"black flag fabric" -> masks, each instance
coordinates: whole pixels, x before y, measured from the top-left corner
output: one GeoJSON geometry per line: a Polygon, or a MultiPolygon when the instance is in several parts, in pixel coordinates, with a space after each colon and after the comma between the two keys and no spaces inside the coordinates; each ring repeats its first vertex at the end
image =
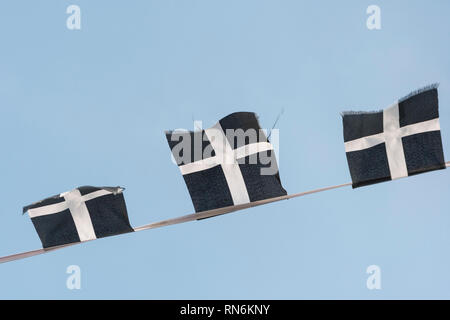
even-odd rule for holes
{"type": "Polygon", "coordinates": [[[191,131],[175,131],[165,132],[173,156],[182,174],[188,189],[196,212],[237,205],[280,196],[287,194],[281,184],[273,146],[268,140],[265,133],[260,127],[255,113],[247,112],[237,112],[224,117],[213,127],[205,130],[191,131]]]}
{"type": "Polygon", "coordinates": [[[123,194],[123,188],[119,187],[100,187],[84,186],[43,200],[28,206],[24,207],[23,212],[28,212],[31,219],[40,238],[44,248],[85,241],[134,231],[129,222],[127,211],[123,194]]]}
{"type": "Polygon", "coordinates": [[[446,169],[441,138],[438,105],[438,94],[437,85],[432,85],[415,92],[396,102],[387,109],[377,112],[343,112],[343,129],[346,155],[351,176],[353,188],[409,176],[434,170],[446,169]]]}

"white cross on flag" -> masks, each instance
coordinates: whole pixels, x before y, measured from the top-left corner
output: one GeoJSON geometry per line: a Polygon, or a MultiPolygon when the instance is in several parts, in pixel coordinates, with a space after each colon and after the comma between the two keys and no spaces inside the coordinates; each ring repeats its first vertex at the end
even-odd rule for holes
{"type": "Polygon", "coordinates": [[[433,85],[417,91],[398,101],[385,110],[377,112],[343,112],[343,123],[345,147],[346,154],[354,188],[379,182],[396,179],[433,170],[446,168],[444,159],[439,122],[437,85],[433,85]]]}
{"type": "Polygon", "coordinates": [[[187,186],[193,202],[196,212],[243,204],[265,199],[287,195],[281,184],[273,147],[261,129],[255,114],[250,112],[236,112],[220,120],[214,127],[202,131],[186,132],[168,131],[166,135],[170,148],[187,186]]]}
{"type": "Polygon", "coordinates": [[[30,217],[41,240],[43,247],[46,248],[71,243],[87,241],[95,239],[134,231],[129,222],[124,198],[122,192],[124,188],[116,187],[98,187],[84,186],[43,200],[23,208],[24,214],[27,210],[30,217]]]}

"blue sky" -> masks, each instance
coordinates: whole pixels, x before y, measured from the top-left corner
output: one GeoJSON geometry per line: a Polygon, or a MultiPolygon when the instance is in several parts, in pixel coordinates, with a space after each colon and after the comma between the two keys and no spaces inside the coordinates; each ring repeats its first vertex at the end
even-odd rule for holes
{"type": "MultiPolygon", "coordinates": [[[[386,107],[395,100],[427,84],[439,82],[440,111],[444,153],[450,151],[450,19],[449,1],[267,1],[263,0],[193,1],[26,1],[20,0],[0,3],[0,139],[2,150],[0,161],[0,256],[40,248],[40,241],[29,218],[20,214],[22,206],[81,185],[118,185],[126,187],[125,198],[133,227],[194,212],[181,173],[171,161],[163,130],[179,128],[192,129],[194,119],[203,121],[204,128],[213,125],[218,119],[234,111],[255,111],[263,127],[270,128],[282,108],[284,112],[277,125],[280,131],[280,175],[289,194],[350,181],[344,150],[340,112],[344,110],[372,110],[386,107]],[[66,8],[73,3],[81,7],[81,30],[66,29],[66,8]],[[366,8],[373,3],[381,7],[381,30],[366,29],[366,8]]],[[[449,172],[440,171],[354,190],[347,188],[276,203],[202,221],[99,240],[24,260],[0,265],[0,298],[37,298],[76,299],[105,298],[172,299],[258,298],[277,299],[328,298],[335,299],[450,298],[450,247],[449,172]],[[80,265],[82,290],[66,289],[66,268],[70,265],[80,265]],[[380,266],[382,290],[366,289],[366,268],[373,264],[380,266]]]]}

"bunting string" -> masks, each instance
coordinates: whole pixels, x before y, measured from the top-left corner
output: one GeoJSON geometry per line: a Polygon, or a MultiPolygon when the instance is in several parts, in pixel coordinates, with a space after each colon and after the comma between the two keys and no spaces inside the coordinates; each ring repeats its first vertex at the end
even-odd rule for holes
{"type": "MultiPolygon", "coordinates": [[[[276,197],[252,202],[239,205],[231,206],[195,213],[151,223],[140,227],[134,228],[135,233],[136,232],[164,227],[212,217],[230,213],[253,207],[289,199],[301,197],[307,195],[345,187],[352,185],[352,182],[331,186],[321,188],[298,193],[276,197]]],[[[0,263],[4,263],[22,259],[38,255],[82,243],[92,241],[91,239],[87,241],[67,244],[48,248],[44,248],[26,252],[5,256],[0,258],[0,263]]],[[[450,167],[450,161],[445,163],[445,167],[450,167]]]]}

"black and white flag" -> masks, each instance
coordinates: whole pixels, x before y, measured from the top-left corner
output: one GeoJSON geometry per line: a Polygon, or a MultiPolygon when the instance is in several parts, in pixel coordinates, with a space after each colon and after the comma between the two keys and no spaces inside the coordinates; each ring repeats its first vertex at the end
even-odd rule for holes
{"type": "Polygon", "coordinates": [[[134,231],[129,222],[127,211],[123,194],[123,188],[117,187],[101,187],[83,186],[68,192],[63,193],[43,200],[28,206],[24,207],[23,212],[28,212],[30,217],[41,240],[43,247],[46,248],[70,243],[81,242],[95,239],[134,231]]]}
{"type": "Polygon", "coordinates": [[[446,168],[442,145],[439,118],[437,85],[433,85],[417,91],[398,101],[385,110],[377,112],[343,112],[343,128],[346,154],[354,188],[384,181],[392,180],[434,170],[446,168]]]}
{"type": "Polygon", "coordinates": [[[260,127],[255,113],[246,112],[238,112],[226,116],[211,128],[199,131],[174,131],[166,132],[167,139],[174,158],[182,174],[189,191],[196,212],[243,204],[265,199],[287,195],[281,184],[273,146],[268,140],[264,132],[260,127]]]}

